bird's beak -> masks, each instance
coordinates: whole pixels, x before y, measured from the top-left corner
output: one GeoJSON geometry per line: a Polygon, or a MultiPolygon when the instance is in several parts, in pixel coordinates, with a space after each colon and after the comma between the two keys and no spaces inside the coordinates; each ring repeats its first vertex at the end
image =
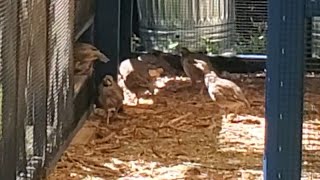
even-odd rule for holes
{"type": "Polygon", "coordinates": [[[110,61],[110,59],[102,53],[100,51],[99,56],[99,60],[106,63],[110,61]]]}

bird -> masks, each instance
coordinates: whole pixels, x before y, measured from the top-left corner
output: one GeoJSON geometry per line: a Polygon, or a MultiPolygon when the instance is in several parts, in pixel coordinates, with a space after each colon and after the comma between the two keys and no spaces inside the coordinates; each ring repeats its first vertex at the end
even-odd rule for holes
{"type": "Polygon", "coordinates": [[[101,84],[100,84],[98,88],[99,90],[99,95],[98,99],[99,103],[104,110],[107,115],[107,124],[109,124],[109,119],[117,116],[119,111],[123,106],[123,102],[124,98],[123,91],[114,80],[112,76],[110,75],[106,75],[103,79],[101,84]]]}
{"type": "Polygon", "coordinates": [[[213,102],[215,102],[224,112],[226,118],[229,112],[233,112],[237,115],[239,112],[240,108],[250,108],[250,103],[244,94],[240,87],[233,82],[229,80],[225,79],[219,77],[216,72],[212,71],[211,71],[206,62],[198,60],[194,60],[198,63],[195,66],[202,70],[204,73],[204,82],[207,88],[209,95],[213,102]]]}
{"type": "Polygon", "coordinates": [[[178,49],[181,54],[181,59],[180,59],[183,69],[186,74],[191,80],[191,86],[195,86],[197,82],[200,82],[201,84],[201,88],[199,93],[202,95],[205,88],[204,79],[204,72],[195,65],[199,63],[200,62],[205,62],[210,71],[217,71],[216,73],[219,73],[219,70],[218,72],[216,67],[215,69],[210,62],[209,59],[209,58],[204,55],[198,53],[194,53],[190,52],[187,48],[183,47],[178,47],[178,49]]]}
{"type": "Polygon", "coordinates": [[[149,54],[143,55],[140,56],[142,60],[147,62],[151,67],[153,64],[154,68],[162,68],[163,70],[163,71],[162,75],[169,76],[176,76],[178,72],[177,71],[176,69],[172,67],[168,61],[172,61],[173,57],[171,54],[167,53],[163,53],[163,52],[158,50],[152,49],[149,54]],[[156,57],[154,58],[148,58],[151,56],[156,57]]]}
{"type": "Polygon", "coordinates": [[[149,75],[149,68],[146,62],[139,60],[139,57],[138,57],[136,58],[127,59],[121,62],[119,66],[119,76],[124,83],[125,87],[130,91],[136,95],[136,98],[139,105],[139,99],[143,93],[147,90],[152,94],[154,93],[155,88],[154,83],[153,85],[155,79],[149,75]]]}
{"type": "Polygon", "coordinates": [[[93,62],[97,60],[99,60],[105,63],[109,62],[111,60],[98,49],[94,46],[88,43],[76,42],[74,45],[74,59],[75,65],[74,63],[75,69],[75,74],[80,75],[87,75],[92,74],[93,68],[93,62]]]}

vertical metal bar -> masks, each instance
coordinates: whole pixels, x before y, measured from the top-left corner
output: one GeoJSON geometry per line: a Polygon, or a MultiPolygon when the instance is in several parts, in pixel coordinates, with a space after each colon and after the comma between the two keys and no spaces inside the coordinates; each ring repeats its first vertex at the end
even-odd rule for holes
{"type": "MultiPolygon", "coordinates": [[[[73,47],[74,43],[70,43],[70,49],[68,67],[68,83],[69,83],[67,91],[68,92],[67,95],[66,109],[68,109],[66,113],[67,118],[69,123],[69,125],[73,123],[74,119],[74,99],[73,101],[74,93],[74,63],[73,65],[74,60],[73,51],[73,47]]],[[[69,0],[69,28],[70,38],[73,38],[75,33],[74,29],[75,13],[75,3],[73,0],[69,0]]],[[[88,28],[91,29],[93,28],[88,28]]]]}
{"type": "MultiPolygon", "coordinates": [[[[131,0],[133,1],[132,14],[132,32],[138,36],[139,37],[140,37],[139,32],[139,16],[138,7],[137,0],[131,0]]],[[[161,12],[159,9],[161,9],[161,3],[163,2],[159,1],[157,2],[159,2],[158,9],[159,7],[158,11],[161,12]]],[[[163,15],[161,14],[160,13],[158,18],[162,18],[163,15]]]]}
{"type": "Polygon", "coordinates": [[[115,79],[117,76],[117,71],[118,64],[120,57],[119,58],[120,40],[120,9],[121,1],[117,0],[96,0],[95,28],[95,33],[94,37],[96,46],[112,60],[106,64],[101,63],[97,63],[95,68],[96,78],[99,79],[108,74],[113,75],[115,79]]]}
{"type": "Polygon", "coordinates": [[[17,68],[16,63],[16,57],[17,25],[17,6],[18,2],[15,0],[11,1],[6,1],[4,9],[5,9],[2,25],[4,26],[3,31],[1,52],[2,60],[2,71],[1,69],[2,76],[1,80],[2,88],[2,92],[3,100],[1,105],[2,107],[2,141],[1,146],[2,145],[3,152],[1,152],[2,156],[2,162],[0,170],[0,175],[1,179],[12,180],[16,179],[16,172],[17,158],[16,147],[17,139],[16,135],[17,101],[17,93],[16,72],[17,68]]]}
{"type": "MultiPolygon", "coordinates": [[[[34,155],[40,157],[44,157],[46,146],[46,138],[47,128],[46,117],[47,113],[46,108],[47,102],[46,73],[47,47],[46,48],[47,32],[47,15],[46,2],[42,2],[38,2],[33,4],[33,8],[38,10],[32,10],[32,22],[35,27],[32,33],[35,35],[33,40],[38,43],[32,45],[31,49],[32,53],[31,56],[35,55],[38,57],[31,57],[32,76],[32,90],[34,94],[35,98],[34,103],[34,115],[35,117],[33,142],[34,146],[34,155]]],[[[44,163],[42,158],[38,159],[40,163],[44,163]]]]}
{"type": "Polygon", "coordinates": [[[299,180],[301,175],[301,148],[302,132],[303,98],[304,60],[304,54],[305,46],[304,39],[305,17],[305,1],[297,0],[270,0],[268,10],[269,21],[268,22],[268,37],[267,50],[268,54],[267,69],[266,92],[266,132],[264,162],[264,179],[268,180],[281,179],[299,180]]]}
{"type": "Polygon", "coordinates": [[[129,58],[131,53],[131,43],[132,27],[133,7],[133,0],[121,0],[121,12],[125,12],[126,13],[121,13],[121,17],[120,22],[121,26],[120,27],[120,61],[124,59],[129,58]]]}
{"type": "Polygon", "coordinates": [[[17,170],[19,174],[26,175],[27,172],[26,167],[27,166],[25,140],[25,125],[27,114],[27,108],[25,88],[27,85],[27,63],[29,55],[30,28],[29,19],[28,15],[24,15],[29,11],[26,1],[20,1],[18,5],[19,12],[19,32],[18,39],[19,43],[17,47],[17,53],[18,58],[17,64],[18,72],[17,77],[18,81],[17,104],[17,142],[18,163],[17,170]]]}

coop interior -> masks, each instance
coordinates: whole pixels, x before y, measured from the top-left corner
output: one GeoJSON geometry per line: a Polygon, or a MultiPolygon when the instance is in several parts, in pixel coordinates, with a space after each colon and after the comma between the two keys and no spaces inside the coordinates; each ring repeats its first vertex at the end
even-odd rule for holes
{"type": "MultiPolygon", "coordinates": [[[[139,0],[134,5],[133,28],[131,50],[136,56],[149,54],[154,49],[166,53],[161,60],[169,64],[175,71],[171,72],[159,62],[152,70],[161,69],[160,73],[149,73],[155,76],[154,84],[156,88],[155,93],[139,100],[139,104],[130,90],[124,89],[124,110],[107,125],[106,117],[91,113],[81,129],[62,156],[53,172],[47,179],[73,178],[78,179],[86,178],[109,179],[218,179],[262,179],[262,158],[264,146],[265,126],[264,112],[265,108],[265,68],[267,11],[267,1],[235,1],[234,5],[229,1],[206,1],[207,6],[195,1],[190,6],[189,1],[148,1],[139,0]],[[196,53],[203,54],[210,58],[210,62],[221,72],[221,78],[233,81],[241,88],[251,105],[250,109],[244,108],[237,114],[224,114],[220,107],[212,101],[207,91],[201,95],[196,86],[190,86],[190,79],[186,74],[180,61],[180,56],[176,55],[173,47],[177,44],[186,47],[196,53]]],[[[303,179],[320,179],[319,170],[319,135],[319,100],[317,71],[319,63],[317,56],[317,34],[315,29],[312,34],[312,54],[305,58],[309,61],[307,65],[303,134],[303,179]]],[[[317,23],[315,18],[311,26],[316,29],[317,23]]]]}
{"type": "MultiPolygon", "coordinates": [[[[133,8],[129,23],[130,43],[120,47],[129,47],[130,51],[129,55],[111,55],[98,48],[93,36],[95,29],[95,8],[99,5],[90,0],[85,1],[75,1],[74,33],[68,31],[68,16],[61,13],[52,19],[64,19],[66,23],[63,29],[52,28],[50,32],[58,31],[50,36],[55,42],[76,39],[76,43],[87,43],[73,46],[74,61],[65,63],[66,69],[74,71],[74,77],[59,71],[55,66],[61,62],[52,63],[48,70],[50,87],[47,94],[47,111],[50,115],[40,114],[38,118],[44,117],[47,129],[45,141],[35,129],[45,125],[29,118],[16,126],[25,126],[25,132],[18,133],[17,137],[23,138],[24,146],[21,152],[27,158],[18,158],[17,178],[26,179],[39,178],[31,174],[37,172],[30,167],[38,167],[37,158],[45,155],[41,153],[41,148],[49,152],[50,163],[46,163],[45,172],[42,178],[50,180],[63,179],[93,179],[97,180],[114,179],[124,180],[152,179],[167,180],[171,179],[254,180],[263,179],[263,159],[265,140],[265,111],[266,54],[268,6],[268,0],[213,0],[209,1],[183,0],[136,0],[122,9],[133,8]],[[190,76],[196,75],[206,65],[211,65],[215,75],[222,83],[218,86],[215,82],[204,82],[207,74],[202,71],[201,82],[192,82],[190,76]],[[122,90],[112,90],[108,97],[117,107],[107,109],[103,99],[104,89],[116,86],[122,90]],[[239,92],[250,105],[233,108],[241,100],[239,92]],[[197,59],[192,64],[198,71],[190,69],[186,63],[187,57],[197,59]],[[58,121],[65,117],[75,119],[64,123],[58,121]],[[88,56],[92,52],[100,53],[97,59],[88,56]],[[60,33],[70,34],[66,39],[58,37],[60,33]],[[72,94],[67,89],[70,84],[74,85],[72,94]],[[184,57],[183,48],[190,50],[184,57]],[[219,87],[219,93],[209,87],[219,87]],[[58,101],[66,102],[63,106],[57,105],[58,101]],[[48,145],[40,146],[34,145],[42,142],[48,145]],[[63,83],[61,90],[54,89],[63,83]],[[231,91],[227,84],[234,84],[231,91]],[[68,98],[73,98],[72,103],[68,103],[68,98]],[[129,77],[134,71],[138,75],[129,77]],[[199,64],[198,60],[207,62],[199,64]],[[107,74],[111,79],[105,80],[107,74]],[[73,111],[72,116],[67,110],[73,111]]],[[[316,17],[307,20],[306,24],[307,28],[305,58],[306,63],[304,83],[304,94],[302,156],[302,180],[320,179],[320,90],[320,20],[316,17]]],[[[31,64],[18,64],[27,67],[24,73],[28,75],[24,80],[17,82],[26,84],[30,81],[39,81],[40,71],[29,80],[30,67],[38,66],[30,59],[31,64]]],[[[49,57],[69,58],[64,51],[70,43],[49,51],[49,57]]],[[[45,86],[32,84],[27,87],[39,90],[26,95],[29,101],[35,102],[36,93],[39,97],[45,86]]],[[[3,114],[0,124],[0,138],[2,142],[2,134],[8,133],[3,117],[10,115],[4,111],[9,107],[0,106],[3,114]]],[[[44,104],[26,105],[25,114],[33,118],[36,107],[44,104]]],[[[63,1],[55,4],[56,10],[63,9],[63,1]]],[[[1,101],[11,101],[4,98],[6,93],[1,93],[1,101]]],[[[41,43],[30,48],[43,48],[41,43]]],[[[69,6],[63,12],[71,12],[69,6]]],[[[7,134],[3,139],[11,137],[7,134]]],[[[9,90],[1,88],[5,92],[9,90]]]]}

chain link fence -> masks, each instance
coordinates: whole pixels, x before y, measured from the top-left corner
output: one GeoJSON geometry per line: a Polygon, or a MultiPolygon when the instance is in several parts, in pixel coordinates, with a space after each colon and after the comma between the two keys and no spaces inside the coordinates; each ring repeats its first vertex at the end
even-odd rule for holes
{"type": "Polygon", "coordinates": [[[14,0],[12,1],[0,1],[0,77],[1,82],[0,87],[1,108],[0,131],[0,164],[1,168],[0,173],[0,179],[38,179],[44,169],[50,162],[66,139],[70,132],[74,129],[76,124],[73,121],[73,67],[72,56],[74,21],[74,1],[68,0],[51,0],[47,1],[25,0],[14,0]]]}

